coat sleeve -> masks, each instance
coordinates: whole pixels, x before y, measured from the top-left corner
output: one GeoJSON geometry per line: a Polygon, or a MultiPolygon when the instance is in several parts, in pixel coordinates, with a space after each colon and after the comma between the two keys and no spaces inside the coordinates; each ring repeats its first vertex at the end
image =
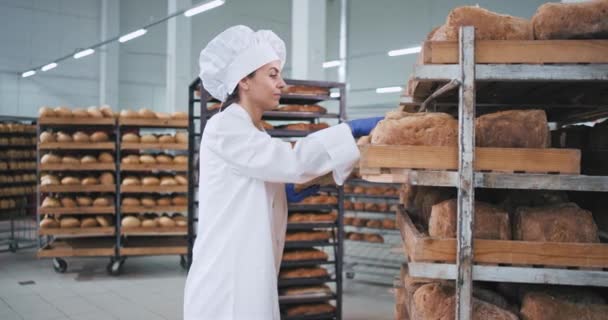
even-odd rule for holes
{"type": "Polygon", "coordinates": [[[345,123],[319,131],[298,141],[292,149],[291,144],[280,139],[271,138],[268,134],[246,126],[226,126],[222,128],[216,126],[205,132],[207,143],[211,151],[228,163],[234,170],[240,174],[265,181],[285,183],[303,183],[332,171],[334,178],[338,184],[342,184],[349,175],[360,156],[358,148],[349,128],[345,123]]]}

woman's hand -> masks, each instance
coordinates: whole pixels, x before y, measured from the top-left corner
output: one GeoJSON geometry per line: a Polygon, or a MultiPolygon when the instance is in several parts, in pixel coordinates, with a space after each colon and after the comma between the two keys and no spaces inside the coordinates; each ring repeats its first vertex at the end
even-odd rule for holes
{"type": "Polygon", "coordinates": [[[352,133],[355,138],[360,138],[358,137],[369,135],[378,122],[384,119],[384,117],[373,117],[371,118],[367,118],[351,120],[347,122],[351,129],[352,133]]]}

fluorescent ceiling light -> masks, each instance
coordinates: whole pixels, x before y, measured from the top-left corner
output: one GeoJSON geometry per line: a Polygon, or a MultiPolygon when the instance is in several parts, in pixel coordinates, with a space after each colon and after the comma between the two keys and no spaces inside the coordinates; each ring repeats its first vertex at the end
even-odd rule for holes
{"type": "Polygon", "coordinates": [[[207,11],[220,6],[224,4],[226,0],[212,0],[214,1],[207,2],[205,3],[185,11],[184,16],[189,17],[193,16],[200,13],[207,11]]]}
{"type": "Polygon", "coordinates": [[[341,61],[339,60],[331,60],[333,61],[329,61],[323,62],[323,68],[328,68],[339,67],[341,65],[341,61]]]}
{"type": "Polygon", "coordinates": [[[376,89],[376,93],[389,93],[400,92],[403,90],[402,87],[398,86],[393,86],[395,87],[386,87],[378,88],[376,89]]]}
{"type": "Polygon", "coordinates": [[[26,78],[32,76],[36,74],[36,71],[32,70],[28,70],[30,71],[23,72],[21,76],[24,78],[26,78]]]}
{"type": "Polygon", "coordinates": [[[331,92],[330,95],[330,97],[335,98],[341,97],[340,96],[340,92],[331,92]]]}
{"type": "Polygon", "coordinates": [[[388,52],[388,55],[392,57],[395,56],[405,55],[410,54],[418,53],[421,51],[421,47],[419,46],[415,47],[407,48],[402,49],[392,50],[388,52]]]}
{"type": "Polygon", "coordinates": [[[138,37],[142,36],[147,33],[147,30],[145,29],[139,29],[137,30],[127,34],[120,37],[118,41],[121,43],[123,43],[129,41],[138,37]]]}
{"type": "Polygon", "coordinates": [[[94,49],[90,49],[90,48],[78,52],[73,55],[74,60],[75,59],[79,59],[83,57],[85,57],[94,53],[95,51],[94,49]]]}
{"type": "Polygon", "coordinates": [[[57,67],[57,63],[52,62],[54,63],[50,63],[42,67],[41,70],[44,72],[48,71],[57,67]]]}

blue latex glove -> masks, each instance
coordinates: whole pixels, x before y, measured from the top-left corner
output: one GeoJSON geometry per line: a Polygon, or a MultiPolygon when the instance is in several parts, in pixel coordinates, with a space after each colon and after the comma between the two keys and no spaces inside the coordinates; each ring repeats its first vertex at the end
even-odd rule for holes
{"type": "Polygon", "coordinates": [[[314,185],[307,188],[298,192],[295,191],[294,184],[286,184],[285,189],[287,197],[287,201],[289,202],[293,202],[295,203],[300,202],[305,198],[309,196],[313,195],[319,192],[320,188],[320,186],[318,185],[314,185]]]}
{"type": "Polygon", "coordinates": [[[347,122],[351,129],[352,133],[355,138],[360,138],[358,137],[369,135],[372,130],[377,124],[380,121],[384,119],[384,117],[374,117],[372,118],[367,118],[351,120],[347,122]]]}

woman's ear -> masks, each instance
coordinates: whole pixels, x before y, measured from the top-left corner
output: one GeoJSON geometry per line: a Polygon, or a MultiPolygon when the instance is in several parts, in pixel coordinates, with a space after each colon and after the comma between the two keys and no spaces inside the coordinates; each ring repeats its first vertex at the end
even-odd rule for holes
{"type": "Polygon", "coordinates": [[[247,77],[239,81],[239,85],[238,86],[243,90],[248,91],[250,87],[249,80],[247,77]]]}

